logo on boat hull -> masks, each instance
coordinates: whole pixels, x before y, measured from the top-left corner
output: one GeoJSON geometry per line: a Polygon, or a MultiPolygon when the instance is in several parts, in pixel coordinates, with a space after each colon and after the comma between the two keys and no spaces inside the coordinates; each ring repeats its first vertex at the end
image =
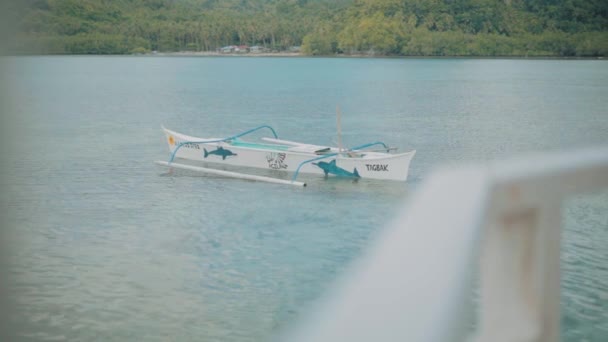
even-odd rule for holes
{"type": "Polygon", "coordinates": [[[286,154],[284,153],[277,153],[273,152],[267,154],[266,159],[268,163],[268,167],[275,170],[285,169],[289,166],[285,163],[286,154]]]}
{"type": "Polygon", "coordinates": [[[341,177],[361,178],[356,168],[355,167],[353,172],[350,172],[344,169],[337,166],[335,159],[328,163],[324,162],[312,163],[324,171],[325,175],[332,174],[341,177]]]}
{"type": "Polygon", "coordinates": [[[224,160],[229,156],[237,156],[237,154],[236,154],[231,151],[220,146],[215,150],[209,152],[204,147],[204,158],[206,158],[210,155],[214,155],[221,156],[223,161],[224,160]]]}

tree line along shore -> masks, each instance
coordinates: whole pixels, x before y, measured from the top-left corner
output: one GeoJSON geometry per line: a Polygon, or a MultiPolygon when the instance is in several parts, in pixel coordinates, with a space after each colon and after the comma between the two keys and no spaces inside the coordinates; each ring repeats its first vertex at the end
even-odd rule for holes
{"type": "Polygon", "coordinates": [[[222,54],[222,48],[233,46],[255,47],[265,55],[427,56],[580,57],[602,57],[608,55],[608,1],[602,0],[24,0],[9,8],[18,25],[16,35],[8,42],[11,54],[136,54],[145,53],[222,54]]]}

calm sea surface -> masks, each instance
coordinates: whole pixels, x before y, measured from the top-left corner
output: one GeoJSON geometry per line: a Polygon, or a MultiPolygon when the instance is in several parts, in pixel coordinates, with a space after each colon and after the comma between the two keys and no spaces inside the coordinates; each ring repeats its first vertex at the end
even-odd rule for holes
{"type": "MultiPolygon", "coordinates": [[[[187,341],[265,341],[297,318],[371,242],[435,165],[511,157],[523,152],[556,150],[608,143],[608,61],[421,59],[198,58],[140,57],[29,57],[2,59],[4,87],[12,93],[2,114],[2,212],[6,235],[2,245],[9,264],[4,270],[16,308],[11,314],[11,325],[22,340],[187,341]],[[160,125],[195,136],[226,136],[264,123],[272,125],[283,138],[327,145],[335,139],[335,107],[340,104],[345,144],[351,146],[381,139],[404,150],[417,149],[407,184],[314,179],[303,189],[178,172],[169,177],[152,161],[169,158],[160,125]]],[[[562,330],[565,341],[608,341],[608,192],[570,199],[565,206],[562,260],[562,330]]]]}

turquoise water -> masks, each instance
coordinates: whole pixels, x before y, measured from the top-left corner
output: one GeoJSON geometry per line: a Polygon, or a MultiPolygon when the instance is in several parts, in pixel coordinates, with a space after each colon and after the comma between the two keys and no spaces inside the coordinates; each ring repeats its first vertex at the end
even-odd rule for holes
{"type": "MultiPolygon", "coordinates": [[[[2,190],[3,226],[9,227],[2,248],[7,251],[9,292],[16,309],[11,313],[11,326],[22,340],[265,341],[294,320],[370,243],[432,169],[438,165],[510,157],[522,152],[545,151],[604,144],[608,141],[608,61],[425,59],[217,58],[119,57],[29,57],[4,59],[3,83],[9,93],[2,118],[2,190]],[[225,136],[265,123],[273,126],[281,138],[324,145],[335,140],[335,105],[341,106],[344,144],[351,146],[381,139],[404,150],[417,149],[407,184],[313,178],[306,189],[203,176],[180,171],[169,177],[151,162],[169,158],[160,125],[194,136],[225,136]]],[[[569,200],[564,213],[562,328],[565,341],[608,341],[608,192],[569,200]]]]}

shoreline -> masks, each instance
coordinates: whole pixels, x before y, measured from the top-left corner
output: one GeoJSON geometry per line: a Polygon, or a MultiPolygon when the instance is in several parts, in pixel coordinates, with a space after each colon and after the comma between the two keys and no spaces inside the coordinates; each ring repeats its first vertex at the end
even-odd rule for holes
{"type": "Polygon", "coordinates": [[[309,57],[305,55],[298,52],[281,52],[245,53],[223,53],[212,51],[181,51],[177,52],[151,52],[140,55],[149,56],[162,56],[177,57],[181,56],[188,57],[309,57]]]}
{"type": "Polygon", "coordinates": [[[180,51],[178,52],[150,52],[142,54],[131,54],[129,55],[142,56],[179,57],[268,57],[313,58],[336,58],[393,59],[517,59],[540,60],[603,60],[604,56],[590,57],[583,56],[579,57],[575,56],[570,57],[554,56],[460,56],[456,55],[452,56],[419,56],[379,55],[357,54],[310,55],[308,55],[298,52],[274,52],[252,53],[223,53],[212,51],[180,51]]]}
{"type": "Polygon", "coordinates": [[[571,56],[567,57],[559,56],[464,56],[460,55],[446,56],[410,56],[388,55],[348,54],[318,55],[308,55],[297,52],[275,52],[253,53],[222,53],[211,51],[202,51],[198,52],[190,51],[181,51],[177,52],[153,52],[141,53],[119,54],[0,54],[0,57],[62,57],[77,56],[84,57],[88,56],[95,57],[105,56],[110,57],[221,57],[236,58],[240,57],[249,58],[269,57],[284,58],[329,58],[362,59],[503,59],[526,60],[608,60],[603,56],[589,57],[591,56],[571,56]]]}

